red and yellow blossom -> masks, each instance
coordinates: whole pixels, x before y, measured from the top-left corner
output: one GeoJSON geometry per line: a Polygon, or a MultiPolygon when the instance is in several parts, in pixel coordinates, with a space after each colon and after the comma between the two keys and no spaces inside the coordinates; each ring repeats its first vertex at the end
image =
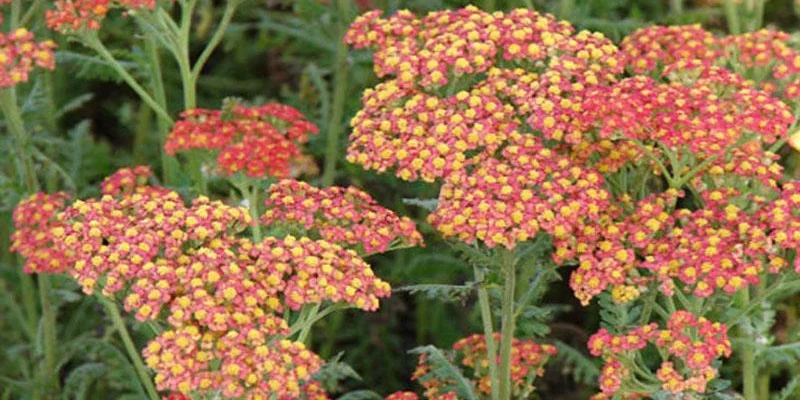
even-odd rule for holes
{"type": "Polygon", "coordinates": [[[281,303],[294,310],[300,309],[303,305],[327,302],[345,302],[364,310],[373,311],[379,307],[379,299],[390,296],[391,290],[389,284],[377,278],[369,265],[352,250],[348,250],[324,240],[313,240],[306,237],[296,238],[291,235],[281,239],[268,237],[256,246],[251,253],[255,260],[253,268],[263,272],[264,280],[269,286],[266,295],[271,296],[281,295],[281,303]]]}
{"type": "MultiPolygon", "coordinates": [[[[557,351],[554,346],[546,344],[539,344],[532,340],[515,339],[512,340],[511,357],[511,378],[514,396],[527,397],[534,389],[534,383],[536,378],[544,375],[544,366],[547,362],[557,351]]],[[[473,382],[480,393],[487,395],[491,393],[491,380],[489,376],[486,342],[485,336],[477,334],[461,339],[453,344],[453,363],[458,366],[472,371],[471,375],[465,375],[473,382]]],[[[454,383],[442,380],[438,375],[432,374],[427,354],[422,354],[419,358],[418,364],[412,378],[420,383],[425,390],[425,398],[430,399],[456,399],[455,393],[447,390],[454,383]]],[[[499,343],[501,338],[500,334],[495,334],[494,340],[499,343]]]]}
{"type": "Polygon", "coordinates": [[[0,33],[0,88],[11,87],[29,80],[29,76],[35,67],[51,70],[55,69],[55,57],[53,51],[57,44],[49,40],[40,42],[34,41],[34,34],[24,28],[19,28],[9,33],[0,33]]]}
{"type": "Polygon", "coordinates": [[[302,230],[318,235],[325,241],[358,250],[368,254],[384,252],[395,246],[401,247],[422,245],[422,236],[416,229],[414,222],[407,217],[400,217],[390,210],[381,206],[368,194],[354,187],[343,188],[339,187],[317,188],[305,182],[293,180],[283,180],[270,187],[265,205],[267,210],[262,218],[263,223],[270,225],[286,224],[290,226],[299,225],[302,230]]]}
{"type": "MultiPolygon", "coordinates": [[[[621,335],[615,335],[602,328],[589,339],[589,350],[593,355],[602,357],[606,363],[602,370],[599,382],[602,393],[610,397],[618,394],[624,384],[635,376],[643,374],[640,366],[634,373],[627,365],[633,364],[638,352],[651,344],[658,349],[663,361],[654,375],[661,385],[661,389],[674,394],[703,394],[709,382],[718,375],[718,370],[711,365],[718,358],[731,356],[731,343],[728,338],[726,326],[692,314],[686,311],[677,311],[670,316],[665,329],[658,329],[656,323],[640,327],[621,335]]],[[[622,391],[622,395],[650,394],[622,391]]]]}
{"type": "Polygon", "coordinates": [[[480,239],[490,248],[499,245],[514,249],[516,243],[533,238],[541,231],[551,234],[556,247],[563,247],[563,251],[556,253],[559,258],[567,257],[568,253],[573,252],[577,237],[583,232],[583,225],[594,219],[598,219],[609,200],[608,192],[603,188],[603,179],[600,173],[571,164],[570,160],[543,146],[535,136],[516,134],[509,145],[502,149],[502,159],[489,158],[470,171],[451,175],[442,187],[437,208],[429,217],[429,221],[446,237],[454,237],[469,244],[480,239]]]}
{"type": "Polygon", "coordinates": [[[12,233],[10,250],[19,254],[26,259],[23,268],[26,273],[60,273],[71,267],[65,258],[64,250],[56,245],[57,237],[53,230],[63,229],[63,221],[57,216],[66,206],[69,195],[60,192],[55,194],[36,193],[18,203],[13,212],[14,233],[12,233]]]}
{"type": "Polygon", "coordinates": [[[180,119],[174,126],[168,137],[164,147],[169,155],[190,150],[206,150],[215,154],[216,167],[223,175],[233,175],[240,172],[252,178],[274,177],[279,178],[288,177],[291,172],[292,163],[302,158],[301,144],[307,142],[308,135],[317,133],[318,129],[297,110],[289,106],[275,103],[269,103],[261,106],[251,107],[235,104],[223,110],[192,109],[183,112],[180,119]]]}
{"type": "Polygon", "coordinates": [[[101,28],[102,22],[105,18],[110,10],[114,8],[121,8],[127,10],[153,10],[156,6],[156,0],[56,0],[54,3],[55,9],[46,11],[46,21],[49,28],[60,33],[72,33],[84,30],[97,30],[101,28]]]}

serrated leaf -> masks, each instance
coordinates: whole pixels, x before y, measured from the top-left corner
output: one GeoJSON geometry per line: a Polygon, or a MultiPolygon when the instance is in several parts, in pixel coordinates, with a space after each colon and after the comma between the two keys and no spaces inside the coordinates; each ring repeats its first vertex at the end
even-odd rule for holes
{"type": "Polygon", "coordinates": [[[73,370],[66,379],[61,398],[64,400],[81,400],[86,399],[87,392],[91,383],[105,375],[107,371],[107,367],[103,363],[95,362],[81,365],[73,370]]]}
{"type": "Polygon", "coordinates": [[[430,345],[412,349],[410,353],[419,355],[422,354],[427,354],[427,361],[430,366],[428,373],[418,379],[421,382],[431,379],[436,379],[446,384],[441,389],[442,393],[450,391],[454,391],[460,399],[477,400],[473,383],[463,375],[462,371],[449,360],[440,349],[430,345]]]}
{"type": "Polygon", "coordinates": [[[569,370],[564,372],[569,373],[577,383],[581,383],[587,385],[596,385],[600,373],[600,369],[592,358],[584,353],[561,341],[556,340],[553,344],[558,351],[554,358],[559,361],[569,370]]]}
{"type": "Polygon", "coordinates": [[[349,392],[343,395],[338,397],[337,400],[381,400],[384,398],[377,393],[370,390],[358,390],[356,391],[349,392]]]}
{"type": "MultiPolygon", "coordinates": [[[[89,80],[96,80],[120,83],[122,79],[112,66],[104,60],[100,58],[75,52],[63,50],[56,52],[56,61],[60,68],[67,68],[73,71],[73,76],[89,80]]],[[[120,60],[119,62],[122,67],[131,72],[137,69],[137,65],[133,62],[120,60]]]]}
{"type": "Polygon", "coordinates": [[[440,300],[446,302],[462,302],[475,290],[475,283],[469,283],[464,285],[438,284],[423,284],[404,286],[393,290],[399,292],[407,292],[411,294],[422,294],[431,299],[440,300]]]}
{"type": "Polygon", "coordinates": [[[409,205],[417,206],[422,208],[432,213],[438,206],[438,199],[430,199],[408,198],[403,198],[402,200],[404,204],[409,205]]]}
{"type": "Polygon", "coordinates": [[[771,396],[770,400],[789,400],[796,399],[800,394],[800,376],[793,377],[781,391],[771,396]]]}

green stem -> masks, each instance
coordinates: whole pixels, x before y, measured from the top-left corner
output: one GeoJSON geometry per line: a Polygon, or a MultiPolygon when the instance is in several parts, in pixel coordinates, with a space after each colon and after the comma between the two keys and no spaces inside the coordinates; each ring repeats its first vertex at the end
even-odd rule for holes
{"type": "Polygon", "coordinates": [[[122,340],[126,350],[133,363],[142,385],[148,396],[152,400],[159,400],[160,398],[153,384],[153,382],[149,374],[122,318],[118,306],[111,300],[102,296],[98,296],[101,302],[105,307],[112,321],[113,326],[118,332],[122,340]]]}
{"type": "Polygon", "coordinates": [[[20,110],[17,104],[16,92],[14,87],[0,89],[0,107],[5,118],[7,130],[12,134],[16,147],[16,151],[22,165],[22,176],[26,190],[30,195],[39,191],[39,185],[30,149],[31,145],[24,124],[20,110]]]}
{"type": "MultiPolygon", "coordinates": [[[[160,58],[158,50],[158,46],[155,38],[148,36],[145,43],[152,75],[152,83],[155,100],[163,110],[169,110],[164,85],[160,58]]],[[[164,146],[171,127],[163,118],[157,118],[158,132],[158,141],[161,159],[162,173],[162,181],[165,185],[170,186],[176,184],[175,171],[177,168],[177,160],[166,153],[164,146]]]]}
{"type": "Polygon", "coordinates": [[[515,331],[514,304],[515,304],[515,282],[516,278],[515,263],[513,252],[506,249],[502,249],[500,254],[502,261],[501,267],[504,279],[502,305],[501,308],[501,339],[499,352],[500,356],[500,362],[498,375],[499,383],[499,396],[500,400],[509,400],[512,394],[511,365],[512,342],[515,331]]]}
{"type": "MultiPolygon", "coordinates": [[[[745,400],[757,400],[757,387],[756,383],[757,373],[755,366],[755,353],[752,345],[746,344],[742,350],[742,366],[743,388],[743,393],[745,400]]],[[[741,303],[745,305],[750,303],[749,288],[745,288],[741,293],[741,303]]],[[[747,329],[740,328],[741,330],[746,331],[747,329]]]]}
{"type": "MultiPolygon", "coordinates": [[[[207,181],[205,176],[202,170],[202,156],[194,152],[190,152],[187,156],[189,160],[188,168],[195,185],[196,190],[199,195],[204,195],[208,193],[207,181]]],[[[243,197],[247,194],[242,193],[243,197]]]]}
{"type": "Polygon", "coordinates": [[[673,14],[681,14],[683,11],[683,1],[681,0],[670,0],[670,12],[673,14]]]}
{"type": "MultiPolygon", "coordinates": [[[[313,325],[312,323],[305,323],[298,336],[297,340],[300,342],[305,342],[310,332],[313,325]]],[[[306,315],[306,321],[310,321],[314,319],[317,315],[319,311],[320,304],[314,304],[310,309],[306,315]]]]}
{"type": "MultiPolygon", "coordinates": [[[[31,155],[29,137],[26,131],[20,110],[17,104],[16,92],[14,87],[10,87],[0,90],[0,107],[5,118],[7,130],[12,134],[16,147],[16,151],[21,161],[23,178],[27,192],[31,194],[38,192],[40,187],[31,155]]],[[[45,368],[42,372],[45,376],[45,380],[47,389],[57,390],[59,386],[58,375],[56,370],[57,352],[56,313],[50,301],[50,293],[49,278],[44,274],[39,274],[39,293],[42,310],[42,325],[45,362],[45,368]]],[[[36,316],[33,295],[33,286],[29,277],[22,276],[21,282],[25,291],[23,300],[29,314],[30,319],[36,316]]],[[[32,325],[35,330],[35,318],[32,325]]]]}
{"type": "Polygon", "coordinates": [[[490,304],[489,296],[485,281],[486,277],[483,271],[480,267],[474,266],[475,279],[478,286],[478,296],[481,316],[487,349],[487,358],[489,361],[489,371],[491,383],[491,398],[494,400],[499,400],[499,385],[497,369],[497,353],[493,327],[493,319],[490,304]]]}
{"type": "Polygon", "coordinates": [[[741,33],[741,28],[737,6],[733,0],[724,0],[724,5],[726,17],[728,28],[730,34],[736,35],[741,33]]]}
{"type": "Polygon", "coordinates": [[[44,350],[45,368],[43,372],[46,376],[49,390],[58,390],[59,382],[57,367],[57,341],[56,318],[57,320],[56,310],[53,306],[49,298],[51,287],[48,274],[38,274],[38,281],[40,300],[42,307],[42,323],[44,350]]]}
{"type": "Polygon", "coordinates": [[[256,243],[261,241],[262,237],[262,233],[261,226],[259,222],[259,190],[257,185],[247,185],[250,186],[244,189],[247,190],[248,206],[248,208],[252,217],[254,222],[253,231],[253,237],[256,243]]]}
{"type": "Polygon", "coordinates": [[[192,84],[196,86],[197,81],[206,63],[223,38],[226,31],[233,17],[238,6],[241,4],[242,0],[228,0],[225,7],[222,18],[210,40],[196,61],[191,71],[192,84]]]}
{"type": "MultiPolygon", "coordinates": [[[[336,174],[337,161],[340,155],[340,137],[343,126],[342,125],[346,103],[347,85],[347,77],[349,69],[347,45],[339,39],[336,52],[333,98],[331,117],[327,127],[326,145],[324,167],[321,182],[323,186],[329,186],[333,184],[336,174]]],[[[350,12],[351,0],[337,0],[336,4],[339,14],[339,31],[342,36],[346,32],[350,12]]]]}
{"type": "Polygon", "coordinates": [[[183,88],[184,100],[184,109],[192,109],[196,107],[196,87],[194,83],[191,65],[189,50],[192,20],[197,0],[187,0],[182,2],[179,43],[180,47],[178,63],[180,71],[183,88]]]}
{"type": "Polygon", "coordinates": [[[19,26],[27,26],[31,19],[35,16],[37,12],[44,2],[43,0],[34,0],[33,4],[29,7],[23,16],[19,23],[19,26]]]}
{"type": "Polygon", "coordinates": [[[149,95],[145,89],[138,83],[108,50],[102,42],[98,38],[96,32],[91,32],[80,36],[84,44],[91,48],[101,56],[137,94],[147,105],[151,107],[164,122],[171,126],[174,122],[165,109],[149,95]]]}

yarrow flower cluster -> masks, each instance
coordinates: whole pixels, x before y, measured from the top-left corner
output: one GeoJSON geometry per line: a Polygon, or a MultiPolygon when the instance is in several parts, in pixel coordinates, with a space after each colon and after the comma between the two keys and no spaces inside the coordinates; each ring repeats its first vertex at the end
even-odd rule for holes
{"type": "MultiPolygon", "coordinates": [[[[511,351],[511,374],[513,398],[526,398],[534,389],[535,378],[544,375],[543,365],[558,351],[554,346],[546,344],[539,344],[531,340],[513,339],[511,351]]],[[[491,382],[488,372],[489,361],[487,357],[486,336],[477,334],[461,339],[452,345],[452,360],[454,364],[472,371],[471,379],[480,393],[487,395],[491,393],[491,382]]],[[[418,364],[412,378],[420,383],[425,390],[425,396],[429,399],[457,399],[456,393],[447,389],[455,382],[447,382],[431,371],[438,367],[432,364],[427,354],[423,353],[419,358],[418,364]]],[[[499,334],[495,334],[494,340],[499,343],[501,338],[499,334]]]]}
{"type": "Polygon", "coordinates": [[[105,18],[110,10],[114,8],[121,8],[127,10],[151,10],[156,8],[156,0],[56,0],[54,3],[55,9],[47,11],[45,16],[47,25],[49,28],[60,33],[72,33],[84,30],[97,30],[101,28],[102,22],[105,18]]]}
{"type": "Polygon", "coordinates": [[[698,24],[692,25],[664,26],[650,26],[636,30],[621,41],[620,49],[624,56],[624,62],[635,73],[646,73],[659,70],[663,67],[679,61],[697,60],[706,65],[711,65],[721,56],[721,50],[719,46],[719,39],[698,24]]]}
{"type": "MultiPolygon", "coordinates": [[[[641,366],[632,367],[634,354],[642,350],[649,345],[655,346],[662,355],[663,361],[654,375],[662,390],[675,394],[702,394],[706,389],[707,384],[719,374],[712,363],[721,357],[728,357],[732,352],[726,326],[694,315],[686,311],[677,311],[670,316],[665,329],[659,329],[655,323],[639,327],[621,335],[612,334],[603,328],[590,338],[588,346],[593,355],[602,357],[606,363],[602,369],[599,382],[602,393],[595,398],[609,399],[616,394],[624,384],[638,378],[646,382],[653,376],[642,376],[641,366]]],[[[651,375],[653,371],[644,371],[651,375]]],[[[645,396],[650,393],[638,393],[645,396]]]]}
{"type": "MultiPolygon", "coordinates": [[[[166,321],[168,328],[151,341],[143,353],[149,367],[156,371],[155,381],[158,389],[177,393],[218,392],[227,397],[241,397],[249,399],[288,398],[327,399],[324,389],[310,377],[319,370],[324,362],[301,343],[283,339],[291,334],[287,322],[278,313],[314,304],[343,302],[364,310],[377,310],[380,298],[390,296],[390,285],[376,277],[370,266],[354,252],[331,242],[303,237],[269,237],[256,244],[238,234],[254,222],[246,209],[199,197],[187,205],[176,192],[148,184],[152,174],[148,167],[123,168],[103,181],[101,198],[76,201],[67,206],[65,194],[38,194],[20,203],[14,214],[16,227],[12,249],[28,258],[27,272],[69,272],[88,295],[96,291],[113,298],[120,295],[125,310],[133,313],[137,319],[166,321]]],[[[410,220],[402,220],[378,206],[362,192],[353,190],[335,194],[330,205],[318,197],[329,218],[352,218],[352,212],[367,213],[357,220],[364,232],[373,231],[385,236],[384,229],[401,229],[420,238],[410,220]],[[343,215],[336,207],[349,207],[343,215]]]]}
{"type": "Polygon", "coordinates": [[[18,28],[14,32],[6,33],[0,33],[0,88],[11,87],[23,82],[28,82],[30,72],[36,67],[52,70],[55,68],[55,59],[53,51],[57,45],[51,40],[40,42],[35,41],[33,33],[24,28],[18,28]]]}
{"type": "Polygon", "coordinates": [[[555,20],[553,16],[525,9],[490,14],[471,6],[459,10],[433,12],[420,19],[405,10],[383,19],[377,10],[356,18],[344,40],[357,48],[375,48],[374,61],[377,75],[394,77],[365,92],[362,100],[364,107],[351,121],[353,129],[348,150],[348,160],[378,171],[393,169],[401,179],[432,181],[450,176],[493,155],[526,122],[549,138],[578,144],[583,132],[572,120],[581,112],[581,97],[588,87],[613,81],[621,69],[614,44],[598,33],[576,32],[567,22],[555,20]],[[520,64],[521,68],[505,68],[509,61],[520,64]]]}
{"type": "Polygon", "coordinates": [[[599,217],[608,200],[608,194],[603,187],[603,177],[598,173],[575,166],[570,160],[541,145],[540,141],[533,135],[516,134],[502,153],[502,159],[489,158],[469,172],[454,174],[447,179],[441,190],[438,207],[429,217],[429,221],[446,237],[455,237],[467,243],[481,240],[489,247],[501,245],[512,249],[516,243],[533,238],[541,231],[550,233],[557,248],[562,248],[557,253],[558,257],[565,257],[574,252],[574,246],[583,231],[582,226],[588,222],[599,217]]]}
{"type": "Polygon", "coordinates": [[[206,150],[216,153],[216,166],[223,175],[233,175],[240,172],[252,178],[274,177],[281,178],[288,177],[291,172],[292,163],[301,159],[302,155],[300,145],[308,141],[308,135],[318,133],[317,127],[306,119],[299,111],[289,106],[273,103],[250,108],[235,103],[222,110],[193,109],[184,111],[170,133],[165,144],[166,151],[170,154],[191,150],[206,150]]]}
{"type": "Polygon", "coordinates": [[[56,247],[52,230],[62,225],[57,215],[64,209],[69,196],[65,193],[57,193],[51,194],[37,193],[17,203],[12,216],[15,230],[11,237],[10,251],[18,253],[25,258],[24,271],[28,273],[60,273],[69,267],[62,250],[56,247]]]}
{"type": "Polygon", "coordinates": [[[275,296],[279,293],[283,294],[282,303],[296,311],[306,304],[322,303],[326,301],[345,302],[365,310],[374,311],[379,307],[379,298],[391,296],[390,285],[376,277],[368,264],[358,257],[356,252],[322,240],[314,240],[304,237],[297,239],[291,235],[281,239],[267,238],[258,245],[252,253],[255,257],[254,269],[264,272],[263,279],[273,287],[267,289],[267,294],[275,296]]]}
{"type": "Polygon", "coordinates": [[[318,234],[325,241],[362,251],[368,254],[384,252],[395,246],[416,246],[422,244],[422,236],[416,229],[414,222],[407,217],[399,217],[393,212],[381,206],[368,194],[354,187],[343,188],[339,187],[317,188],[305,182],[293,180],[283,180],[270,187],[265,205],[267,210],[261,220],[268,225],[276,225],[285,224],[291,226],[297,225],[303,230],[318,234]]]}

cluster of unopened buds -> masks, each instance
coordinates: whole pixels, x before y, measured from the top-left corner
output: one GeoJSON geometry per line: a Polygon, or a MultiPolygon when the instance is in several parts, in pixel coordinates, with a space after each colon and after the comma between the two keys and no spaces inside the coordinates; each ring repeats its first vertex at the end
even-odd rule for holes
{"type": "MultiPolygon", "coordinates": [[[[514,398],[525,398],[533,392],[535,378],[544,375],[544,366],[547,362],[557,351],[554,346],[547,344],[539,344],[532,340],[515,339],[512,342],[510,362],[512,371],[511,376],[514,398]]],[[[489,363],[487,356],[486,336],[477,334],[462,339],[454,343],[452,347],[452,362],[459,367],[467,368],[473,372],[470,379],[481,395],[489,395],[492,390],[488,367],[489,363]]],[[[434,365],[427,354],[423,353],[419,358],[417,367],[411,379],[419,382],[425,390],[425,397],[429,399],[458,399],[457,394],[451,389],[454,383],[444,380],[432,370],[441,367],[434,365]]],[[[416,398],[411,392],[398,392],[386,398],[400,400],[416,398]]],[[[494,340],[499,343],[501,338],[500,334],[495,334],[494,340]]]]}
{"type": "MultiPolygon", "coordinates": [[[[75,201],[67,206],[67,194],[37,194],[19,204],[14,215],[15,227],[12,249],[27,258],[27,272],[66,272],[73,276],[88,295],[98,291],[112,299],[120,295],[125,309],[142,321],[165,321],[168,328],[151,341],[143,352],[148,366],[156,371],[155,381],[158,389],[182,393],[218,392],[227,397],[242,397],[250,399],[285,398],[327,398],[320,384],[311,379],[324,362],[301,343],[285,339],[293,333],[281,313],[323,303],[342,303],[366,310],[377,310],[380,298],[390,296],[390,285],[376,277],[370,266],[356,252],[324,239],[316,240],[305,237],[268,237],[257,244],[238,234],[254,223],[246,209],[199,197],[187,205],[176,192],[149,184],[153,177],[149,167],[124,168],[101,182],[102,198],[75,201]]],[[[391,232],[408,236],[408,240],[421,240],[413,224],[376,205],[373,200],[355,189],[340,189],[310,197],[329,223],[348,220],[383,238],[391,232]]],[[[298,183],[285,182],[281,184],[296,188],[298,183]]],[[[378,246],[375,251],[388,249],[378,246]]]]}
{"type": "Polygon", "coordinates": [[[686,311],[677,311],[670,316],[665,329],[659,329],[655,323],[639,327],[618,336],[603,328],[591,337],[588,345],[591,353],[596,356],[601,356],[605,362],[599,381],[602,393],[594,398],[607,399],[619,394],[624,395],[638,394],[646,395],[655,391],[641,386],[653,381],[663,390],[675,394],[701,394],[705,392],[707,384],[719,374],[713,364],[716,359],[730,356],[732,351],[726,325],[710,321],[703,317],[698,317],[686,311]],[[644,375],[637,353],[653,344],[662,356],[663,361],[655,374],[646,369],[649,376],[644,375]],[[623,387],[627,389],[633,388],[631,392],[619,392],[623,387]]]}
{"type": "Polygon", "coordinates": [[[392,248],[422,245],[422,236],[416,229],[414,222],[407,217],[400,217],[387,209],[382,207],[368,194],[354,187],[343,188],[339,187],[317,188],[305,182],[293,180],[283,180],[270,187],[265,205],[267,210],[261,220],[268,225],[279,225],[296,226],[301,230],[314,233],[326,241],[369,254],[387,251],[392,248]]]}
{"type": "Polygon", "coordinates": [[[6,33],[0,33],[0,88],[11,87],[29,80],[29,73],[37,66],[44,69],[53,70],[55,66],[55,57],[53,51],[57,45],[51,40],[39,42],[35,41],[33,33],[24,28],[18,28],[12,32],[6,33]]]}
{"type": "Polygon", "coordinates": [[[306,120],[300,111],[289,106],[273,103],[255,107],[248,107],[230,102],[223,110],[192,109],[184,111],[168,136],[165,145],[166,153],[173,154],[190,150],[211,152],[215,154],[216,168],[224,175],[228,176],[241,173],[252,178],[262,178],[267,177],[284,178],[290,176],[294,165],[302,161],[302,153],[300,145],[307,142],[309,134],[315,134],[319,131],[314,124],[306,120]]]}

